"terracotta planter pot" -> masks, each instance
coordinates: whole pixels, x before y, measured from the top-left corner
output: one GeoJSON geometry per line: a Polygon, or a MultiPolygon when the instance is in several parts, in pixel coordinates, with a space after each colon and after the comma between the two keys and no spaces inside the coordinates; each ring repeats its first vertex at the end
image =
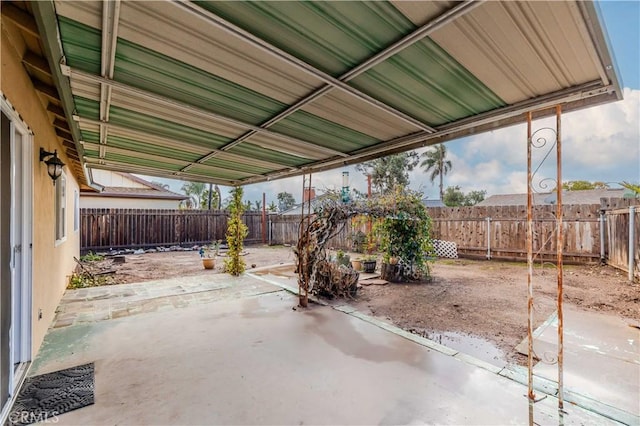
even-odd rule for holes
{"type": "Polygon", "coordinates": [[[352,260],[351,263],[354,270],[358,271],[362,271],[363,268],[361,260],[352,260]]]}
{"type": "Polygon", "coordinates": [[[215,259],[213,258],[202,258],[204,269],[214,269],[215,265],[215,259]]]}
{"type": "Polygon", "coordinates": [[[394,265],[398,264],[399,260],[399,258],[397,257],[390,257],[389,262],[390,265],[394,265]]]}

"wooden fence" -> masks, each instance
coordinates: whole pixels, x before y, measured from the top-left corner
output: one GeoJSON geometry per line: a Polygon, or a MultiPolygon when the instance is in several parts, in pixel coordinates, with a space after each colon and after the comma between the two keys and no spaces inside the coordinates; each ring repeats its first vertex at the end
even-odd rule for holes
{"type": "MultiPolygon", "coordinates": [[[[526,233],[527,215],[525,206],[505,206],[483,207],[449,207],[429,208],[429,214],[432,219],[432,236],[436,239],[456,242],[460,256],[517,260],[526,259],[526,233]]],[[[588,205],[565,206],[563,210],[564,216],[564,258],[569,262],[599,261],[600,257],[600,241],[599,224],[600,204],[588,205]]],[[[555,229],[555,205],[535,206],[534,221],[534,250],[537,254],[537,260],[555,259],[556,248],[555,229]]],[[[282,216],[272,215],[270,221],[270,241],[274,244],[295,244],[298,237],[300,216],[282,216]]],[[[330,241],[329,247],[350,249],[353,243],[351,236],[354,230],[351,223],[347,223],[344,229],[330,241]]]]}
{"type": "MultiPolygon", "coordinates": [[[[526,260],[526,239],[527,217],[526,206],[497,206],[485,207],[451,207],[428,208],[432,222],[432,236],[437,239],[456,242],[459,255],[466,257],[511,260],[526,260]]],[[[604,261],[623,270],[628,270],[629,235],[628,228],[628,206],[638,204],[640,200],[602,199],[601,204],[569,205],[563,207],[563,259],[569,263],[579,263],[604,261]]],[[[554,260],[556,255],[556,205],[534,206],[534,251],[537,261],[554,260]]],[[[295,244],[298,237],[300,217],[271,215],[269,221],[269,239],[272,244],[295,244]]],[[[353,234],[352,224],[348,223],[342,232],[331,241],[329,247],[351,249],[354,241],[349,237],[353,234]]],[[[636,277],[640,276],[640,205],[636,208],[635,233],[635,263],[636,277]]]]}
{"type": "MultiPolygon", "coordinates": [[[[81,209],[80,215],[81,219],[80,235],[82,252],[101,250],[179,245],[191,245],[209,243],[214,240],[224,239],[227,226],[227,211],[149,209],[81,209]]],[[[245,241],[249,243],[262,242],[261,212],[246,212],[243,217],[243,221],[248,227],[249,233],[245,241]]]]}
{"type": "Polygon", "coordinates": [[[625,271],[629,274],[629,278],[637,277],[640,278],[640,205],[638,206],[610,210],[606,212],[606,230],[608,238],[608,254],[607,261],[609,264],[625,271]],[[632,260],[630,263],[630,251],[632,254],[632,260]],[[634,220],[631,224],[629,220],[634,220]]]}
{"type": "MultiPolygon", "coordinates": [[[[227,211],[187,210],[86,209],[81,209],[81,248],[83,252],[109,249],[201,244],[224,238],[227,224],[227,211]]],[[[634,275],[640,278],[640,204],[640,200],[603,199],[601,204],[563,206],[563,256],[566,262],[584,263],[606,260],[610,265],[629,271],[629,247],[634,248],[634,275]],[[634,242],[629,246],[629,208],[635,204],[634,242]]],[[[483,207],[429,208],[434,238],[457,243],[460,256],[493,259],[526,260],[526,206],[499,206],[483,207]]],[[[543,205],[534,207],[534,249],[537,261],[554,260],[556,251],[556,233],[555,206],[543,205]]],[[[269,244],[297,244],[301,217],[269,214],[265,231],[269,244]]],[[[359,225],[349,223],[328,243],[331,248],[352,250],[354,232],[366,230],[361,220],[359,225]]],[[[249,230],[246,243],[262,242],[262,218],[260,212],[246,212],[243,219],[249,230]]]]}
{"type": "MultiPolygon", "coordinates": [[[[476,206],[453,208],[442,207],[428,209],[433,221],[433,237],[441,240],[457,242],[458,253],[467,257],[474,257],[523,260],[527,257],[526,245],[527,217],[526,206],[502,206],[480,207],[476,206]]],[[[598,261],[600,257],[600,204],[563,206],[563,257],[568,262],[598,261]]],[[[556,205],[542,205],[534,207],[533,222],[533,248],[537,261],[552,260],[556,258],[556,205]]]]}
{"type": "MultiPolygon", "coordinates": [[[[285,244],[296,245],[300,230],[301,215],[284,215],[270,214],[268,221],[268,241],[270,245],[285,244]]],[[[328,247],[346,250],[351,250],[353,246],[352,234],[358,230],[365,231],[365,226],[361,225],[355,228],[351,221],[347,221],[342,229],[338,230],[337,235],[329,240],[328,247]]]]}

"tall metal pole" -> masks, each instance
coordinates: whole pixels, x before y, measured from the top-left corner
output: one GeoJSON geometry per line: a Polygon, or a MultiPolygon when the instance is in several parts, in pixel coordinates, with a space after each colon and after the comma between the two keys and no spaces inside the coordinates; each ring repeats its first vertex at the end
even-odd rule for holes
{"type": "Polygon", "coordinates": [[[266,193],[263,192],[262,203],[262,243],[265,244],[266,242],[266,193]]]}
{"type": "Polygon", "coordinates": [[[535,396],[533,389],[533,280],[533,204],[532,181],[532,126],[531,122],[532,116],[531,112],[527,112],[526,116],[527,124],[527,230],[526,235],[527,257],[527,282],[528,302],[527,306],[528,312],[528,388],[529,410],[529,422],[530,426],[534,425],[533,412],[533,407],[535,396]]]}
{"type": "Polygon", "coordinates": [[[635,226],[635,206],[629,206],[629,230],[628,265],[628,280],[633,283],[634,282],[635,264],[635,250],[636,245],[635,226]]]}
{"type": "Polygon", "coordinates": [[[557,258],[557,306],[558,328],[558,408],[561,413],[563,409],[563,342],[564,339],[563,326],[564,321],[563,316],[563,247],[564,243],[563,232],[563,211],[562,188],[562,153],[561,120],[561,107],[559,104],[556,108],[556,136],[557,166],[557,178],[556,191],[557,195],[556,222],[556,234],[557,240],[556,244],[557,258]]]}
{"type": "MultiPolygon", "coordinates": [[[[307,295],[308,279],[307,269],[308,259],[308,241],[306,241],[305,245],[299,249],[302,251],[298,254],[299,258],[299,303],[301,307],[307,307],[308,303],[307,295]]],[[[299,234],[299,239],[302,239],[304,235],[303,233],[308,231],[308,226],[305,226],[304,193],[305,195],[306,181],[306,174],[303,174],[302,191],[302,197],[303,203],[301,209],[301,218],[299,234]]]]}

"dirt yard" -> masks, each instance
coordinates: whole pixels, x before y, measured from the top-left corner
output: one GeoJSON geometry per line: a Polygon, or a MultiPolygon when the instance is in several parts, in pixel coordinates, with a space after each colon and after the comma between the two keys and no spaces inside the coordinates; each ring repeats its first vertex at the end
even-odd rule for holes
{"type": "MultiPolygon", "coordinates": [[[[492,343],[505,353],[500,357],[512,362],[522,363],[525,358],[514,351],[514,347],[526,336],[527,313],[526,264],[491,261],[439,260],[432,267],[433,282],[418,284],[394,284],[363,286],[353,304],[360,310],[391,321],[404,329],[439,340],[447,340],[451,335],[479,337],[492,343]]],[[[577,266],[565,265],[564,283],[565,305],[592,311],[598,311],[637,321],[640,317],[640,285],[628,283],[626,273],[606,266],[577,266]]],[[[139,282],[172,277],[222,272],[222,258],[218,259],[215,270],[204,271],[197,251],[186,251],[127,255],[125,263],[119,264],[104,261],[103,267],[117,271],[113,276],[117,283],[139,282]]],[[[535,327],[545,321],[555,310],[556,284],[556,267],[536,265],[534,273],[535,327]]],[[[246,248],[245,260],[249,269],[295,262],[294,255],[290,247],[251,246],[246,248]]]]}

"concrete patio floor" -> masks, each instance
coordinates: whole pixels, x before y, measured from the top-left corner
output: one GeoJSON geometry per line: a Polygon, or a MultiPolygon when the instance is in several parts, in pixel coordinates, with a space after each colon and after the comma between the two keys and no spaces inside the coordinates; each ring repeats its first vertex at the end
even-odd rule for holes
{"type": "MultiPolygon", "coordinates": [[[[294,309],[297,297],[250,274],[235,279],[219,274],[198,285],[195,278],[131,285],[67,292],[57,319],[31,368],[30,376],[95,361],[95,404],[58,417],[58,424],[467,424],[528,424],[528,403],[520,372],[498,368],[355,312],[347,305],[333,307],[314,305],[307,309],[294,309]]],[[[608,424],[614,421],[569,403],[563,421],[567,424],[608,424]]],[[[536,424],[559,423],[556,398],[549,394],[534,406],[536,424]]],[[[548,385],[538,381],[536,386],[541,389],[548,385]]]]}

